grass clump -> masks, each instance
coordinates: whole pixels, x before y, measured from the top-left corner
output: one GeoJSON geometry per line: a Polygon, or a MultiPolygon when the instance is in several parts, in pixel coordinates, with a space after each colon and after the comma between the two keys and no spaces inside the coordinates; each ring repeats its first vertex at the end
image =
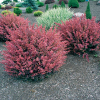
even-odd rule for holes
{"type": "Polygon", "coordinates": [[[71,19],[73,15],[73,11],[72,13],[68,8],[62,8],[60,7],[56,9],[51,9],[47,11],[43,14],[42,15],[42,16],[36,19],[39,26],[40,25],[42,24],[42,26],[46,26],[47,31],[49,29],[50,29],[51,26],[55,26],[55,21],[57,23],[61,23],[61,21],[65,21],[71,19]]]}

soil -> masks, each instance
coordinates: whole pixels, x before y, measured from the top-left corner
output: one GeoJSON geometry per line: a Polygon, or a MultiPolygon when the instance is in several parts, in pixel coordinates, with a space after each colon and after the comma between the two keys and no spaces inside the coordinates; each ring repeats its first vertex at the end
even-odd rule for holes
{"type": "MultiPolygon", "coordinates": [[[[99,56],[95,57],[94,55],[96,54],[90,54],[89,58],[89,62],[81,56],[71,55],[72,54],[67,55],[67,58],[64,65],[61,67],[59,71],[53,74],[48,78],[43,80],[44,81],[31,81],[22,79],[18,79],[10,76],[4,71],[4,68],[2,64],[0,64],[0,100],[100,100],[100,53],[98,50],[97,55],[99,56]]],[[[92,16],[96,16],[96,20],[99,20],[100,18],[100,6],[97,6],[95,1],[90,1],[90,5],[92,16]]],[[[87,3],[88,2],[83,2],[79,3],[80,7],[78,8],[70,8],[70,10],[76,12],[80,12],[84,13],[86,9],[87,3]]],[[[35,18],[33,14],[30,14],[22,13],[21,17],[27,18],[30,20],[31,24],[36,23],[36,16],[35,18]]],[[[2,46],[6,44],[4,42],[0,42],[0,51],[5,50],[5,47],[2,46]]],[[[46,5],[43,6],[38,9],[44,12],[45,10],[46,5]]],[[[56,3],[48,4],[49,8],[53,8],[51,7],[55,4],[58,4],[58,2],[54,2],[56,3]]],[[[2,55],[0,55],[0,60],[2,59],[2,55]]],[[[68,4],[66,4],[66,7],[68,7],[68,4]]],[[[10,10],[13,11],[13,9],[10,10]]]]}

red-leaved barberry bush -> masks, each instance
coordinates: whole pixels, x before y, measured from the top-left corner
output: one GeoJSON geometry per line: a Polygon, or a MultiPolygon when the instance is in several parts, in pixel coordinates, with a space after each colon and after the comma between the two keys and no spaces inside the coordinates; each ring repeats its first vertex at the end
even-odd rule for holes
{"type": "Polygon", "coordinates": [[[99,23],[96,23],[95,18],[94,16],[92,19],[86,19],[85,15],[80,17],[75,17],[75,18],[68,20],[70,21],[62,22],[62,24],[56,23],[58,25],[57,29],[58,27],[58,32],[59,30],[63,38],[64,41],[65,39],[67,43],[66,44],[66,50],[74,53],[79,55],[82,54],[83,54],[83,59],[85,55],[87,59],[89,62],[88,56],[91,51],[95,51],[99,50],[100,44],[100,27],[99,23]]]}
{"type": "Polygon", "coordinates": [[[16,30],[16,28],[20,28],[20,26],[23,26],[24,27],[29,24],[29,22],[26,18],[26,20],[23,18],[19,16],[17,16],[13,14],[9,14],[5,16],[2,14],[1,13],[0,22],[0,41],[5,41],[9,40],[10,34],[8,30],[6,29],[8,28],[12,30],[16,30]]]}
{"type": "Polygon", "coordinates": [[[26,77],[29,78],[34,79],[35,76],[45,75],[45,74],[57,71],[62,65],[64,63],[66,56],[65,46],[65,41],[61,41],[62,39],[59,32],[57,32],[56,28],[54,29],[51,28],[50,30],[46,31],[44,30],[46,29],[41,26],[33,25],[29,27],[24,27],[22,26],[18,29],[14,31],[10,30],[11,35],[10,40],[12,41],[7,41],[6,44],[6,50],[2,52],[3,54],[4,60],[2,60],[2,64],[4,64],[5,70],[10,75],[18,77],[18,76],[22,77],[26,77]]]}

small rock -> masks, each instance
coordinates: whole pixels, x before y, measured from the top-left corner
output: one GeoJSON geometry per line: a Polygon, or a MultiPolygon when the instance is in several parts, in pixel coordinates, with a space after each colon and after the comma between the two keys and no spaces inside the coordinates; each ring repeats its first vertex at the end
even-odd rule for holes
{"type": "Polygon", "coordinates": [[[74,16],[79,17],[83,15],[84,15],[84,13],[78,12],[76,13],[74,13],[73,17],[76,17],[74,16]]]}

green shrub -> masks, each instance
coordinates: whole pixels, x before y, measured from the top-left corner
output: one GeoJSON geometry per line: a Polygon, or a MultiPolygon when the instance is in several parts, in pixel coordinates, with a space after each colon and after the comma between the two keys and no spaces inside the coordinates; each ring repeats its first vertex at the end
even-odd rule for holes
{"type": "Polygon", "coordinates": [[[79,6],[78,0],[69,0],[68,5],[70,7],[74,8],[78,8],[79,6]]]}
{"type": "Polygon", "coordinates": [[[0,4],[0,8],[1,10],[1,6],[0,4]]]}
{"type": "Polygon", "coordinates": [[[61,7],[65,7],[65,4],[62,0],[61,5],[61,7]]]}
{"type": "MultiPolygon", "coordinates": [[[[5,16],[9,14],[10,14],[14,13],[8,10],[5,10],[0,13],[3,14],[5,16]]],[[[14,15],[16,15],[15,12],[14,15]]]]}
{"type": "Polygon", "coordinates": [[[2,4],[7,4],[12,1],[10,0],[3,0],[2,4]]]}
{"type": "Polygon", "coordinates": [[[49,29],[50,29],[51,26],[55,26],[55,22],[60,23],[61,23],[61,19],[63,21],[65,21],[72,18],[73,14],[73,12],[72,12],[67,8],[62,8],[60,7],[56,9],[51,9],[46,12],[42,14],[42,16],[37,18],[36,20],[37,20],[38,25],[41,25],[42,23],[42,26],[46,26],[47,31],[49,29]]]}
{"type": "Polygon", "coordinates": [[[78,0],[78,2],[85,2],[85,0],[78,0]]]}
{"type": "Polygon", "coordinates": [[[91,19],[90,5],[88,1],[86,12],[85,10],[86,16],[87,19],[91,19]]]}
{"type": "Polygon", "coordinates": [[[42,15],[43,12],[38,10],[39,11],[36,11],[34,12],[34,16],[38,16],[42,15]]]}
{"type": "Polygon", "coordinates": [[[22,9],[21,11],[18,7],[14,7],[14,12],[18,17],[21,13],[22,15],[22,9]]]}
{"type": "Polygon", "coordinates": [[[20,3],[15,5],[17,6],[15,7],[22,7],[22,4],[20,3]]]}
{"type": "Polygon", "coordinates": [[[38,7],[40,7],[44,6],[44,3],[42,2],[37,2],[36,5],[37,3],[38,7]]]}
{"type": "Polygon", "coordinates": [[[18,2],[18,0],[13,0],[14,2],[18,2]]]}
{"type": "Polygon", "coordinates": [[[33,11],[34,10],[30,7],[27,7],[26,9],[26,13],[32,13],[33,11]]]}
{"type": "Polygon", "coordinates": [[[55,9],[59,7],[59,6],[55,4],[54,6],[53,4],[53,8],[55,8],[55,9]]]}
{"type": "Polygon", "coordinates": [[[46,5],[46,7],[45,11],[47,11],[49,8],[47,3],[46,5]]]}

